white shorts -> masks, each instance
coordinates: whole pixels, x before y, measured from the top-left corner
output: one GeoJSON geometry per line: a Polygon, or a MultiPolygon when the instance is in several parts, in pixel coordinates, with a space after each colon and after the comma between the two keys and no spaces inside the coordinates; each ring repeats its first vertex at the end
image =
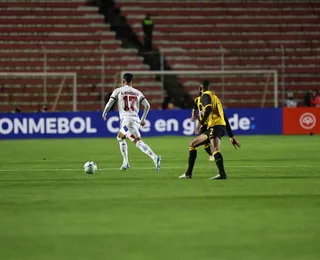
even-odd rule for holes
{"type": "Polygon", "coordinates": [[[139,133],[140,124],[140,120],[136,118],[123,118],[121,121],[121,125],[120,132],[123,134],[132,141],[133,141],[137,138],[140,138],[141,136],[140,131],[139,133]]]}

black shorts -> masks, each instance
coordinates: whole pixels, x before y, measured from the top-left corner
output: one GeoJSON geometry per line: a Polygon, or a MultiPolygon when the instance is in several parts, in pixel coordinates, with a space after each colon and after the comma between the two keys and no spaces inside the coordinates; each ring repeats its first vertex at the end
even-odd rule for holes
{"type": "Polygon", "coordinates": [[[208,125],[207,124],[202,126],[201,127],[199,131],[199,135],[202,134],[206,133],[208,129],[208,125]]]}
{"type": "Polygon", "coordinates": [[[225,135],[226,131],[226,126],[222,125],[218,125],[211,127],[207,129],[207,131],[202,134],[205,134],[209,140],[216,137],[220,139],[225,135]]]}

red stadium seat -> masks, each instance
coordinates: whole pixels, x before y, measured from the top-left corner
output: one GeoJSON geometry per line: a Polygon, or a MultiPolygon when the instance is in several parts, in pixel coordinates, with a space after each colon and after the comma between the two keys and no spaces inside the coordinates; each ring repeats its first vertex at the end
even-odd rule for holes
{"type": "MultiPolygon", "coordinates": [[[[295,2],[285,3],[274,0],[248,3],[229,1],[220,2],[212,1],[165,1],[115,0],[117,6],[130,24],[141,41],[144,41],[141,23],[145,13],[150,13],[155,23],[153,46],[162,50],[169,66],[177,70],[221,70],[221,56],[220,47],[224,48],[224,68],[228,70],[243,70],[276,69],[279,73],[279,79],[285,77],[285,88],[293,90],[300,96],[309,88],[320,85],[320,65],[317,58],[320,52],[319,20],[320,10],[320,2],[295,2]],[[285,57],[283,69],[282,48],[284,48],[285,57]]],[[[44,60],[43,49],[49,49],[47,56],[48,71],[66,72],[73,71],[78,73],[79,108],[86,110],[101,108],[98,97],[97,105],[95,99],[100,95],[101,71],[101,48],[105,53],[105,80],[106,92],[111,92],[115,83],[115,74],[124,69],[149,69],[137,55],[136,51],[121,48],[121,43],[110,30],[110,26],[103,23],[103,16],[98,14],[98,8],[84,7],[84,2],[71,2],[67,4],[63,2],[39,0],[35,2],[0,2],[0,23],[0,67],[1,71],[42,72],[44,60]],[[86,99],[86,93],[94,93],[86,99]],[[96,85],[94,90],[89,86],[96,85]]],[[[245,91],[252,94],[252,98],[261,99],[266,81],[265,74],[258,77],[225,77],[224,82],[226,89],[225,97],[231,101],[225,104],[229,107],[238,106],[249,107],[261,105],[261,100],[248,100],[240,95],[233,95],[241,101],[237,103],[232,96],[232,91],[237,92],[245,91]]],[[[11,109],[13,94],[21,93],[24,109],[39,110],[39,104],[28,106],[28,97],[35,92],[39,92],[40,100],[43,87],[43,79],[22,79],[0,78],[1,89],[0,96],[1,104],[0,109],[11,109]]],[[[160,106],[162,95],[160,83],[156,82],[153,75],[135,82],[142,90],[150,95],[156,107],[160,106]]],[[[199,78],[187,78],[179,75],[180,81],[190,93],[195,93],[199,78]]],[[[58,109],[71,109],[72,105],[68,98],[72,95],[66,91],[58,109]]],[[[51,79],[49,93],[54,96],[61,79],[51,79]]],[[[273,95],[269,95],[269,89],[265,106],[273,106],[273,95]]]]}
{"type": "MultiPolygon", "coordinates": [[[[1,28],[0,35],[0,72],[44,72],[44,50],[46,50],[46,64],[48,72],[76,72],[78,89],[78,110],[101,110],[101,63],[102,52],[104,55],[104,93],[111,92],[117,83],[114,77],[122,70],[149,70],[148,66],[143,63],[143,58],[139,57],[136,50],[122,48],[120,41],[116,39],[114,32],[110,31],[110,25],[104,23],[104,16],[100,15],[97,8],[85,6],[85,2],[63,2],[38,0],[31,2],[25,2],[9,1],[0,3],[0,24],[1,28]]],[[[38,111],[43,101],[44,82],[43,78],[9,77],[0,76],[0,112],[9,112],[15,104],[21,105],[23,111],[38,111]]],[[[135,80],[135,85],[143,90],[147,96],[153,93],[149,99],[153,108],[159,108],[162,102],[162,92],[160,83],[156,82],[154,76],[150,76],[135,80]]],[[[72,80],[67,79],[64,86],[57,110],[72,110],[72,80]]],[[[63,77],[57,78],[47,77],[48,108],[53,104],[63,77]]]]}
{"type": "MultiPolygon", "coordinates": [[[[319,25],[320,2],[294,2],[286,3],[273,0],[266,2],[244,3],[240,1],[234,2],[187,1],[179,2],[144,1],[140,0],[132,1],[116,1],[116,5],[126,17],[134,30],[139,36],[140,40],[144,40],[141,25],[141,21],[146,13],[150,14],[155,24],[153,42],[155,46],[163,51],[169,65],[176,70],[190,69],[195,70],[214,69],[219,70],[221,66],[221,56],[220,47],[224,48],[224,68],[230,70],[239,69],[252,70],[267,69],[278,70],[280,82],[282,75],[285,76],[286,90],[293,84],[298,94],[305,92],[306,87],[320,85],[320,79],[319,75],[320,67],[317,57],[320,52],[320,29],[319,25]],[[282,65],[282,48],[284,48],[285,58],[284,75],[282,65]]],[[[261,88],[261,80],[248,77],[243,77],[238,85],[239,78],[225,78],[225,84],[235,91],[243,91],[245,86],[250,91],[263,91],[264,81],[261,88]]],[[[194,78],[193,80],[180,77],[182,84],[188,89],[195,91],[191,85],[200,79],[194,78]]],[[[266,106],[273,106],[272,95],[266,102],[266,106]]],[[[261,102],[247,104],[260,106],[261,102]]],[[[227,105],[232,106],[231,101],[227,105]]],[[[241,102],[237,105],[241,106],[241,102]]]]}

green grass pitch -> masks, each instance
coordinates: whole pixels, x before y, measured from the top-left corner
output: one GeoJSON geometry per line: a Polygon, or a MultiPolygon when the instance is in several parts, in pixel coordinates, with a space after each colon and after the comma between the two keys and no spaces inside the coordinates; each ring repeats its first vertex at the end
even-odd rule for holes
{"type": "Polygon", "coordinates": [[[208,157],[203,149],[199,147],[193,180],[180,180],[176,178],[186,170],[190,137],[164,137],[143,139],[162,157],[162,169],[160,173],[155,172],[152,161],[132,144],[128,142],[131,169],[125,172],[119,171],[122,159],[116,139],[82,139],[1,141],[0,159],[0,259],[55,260],[78,259],[142,260],[189,259],[232,259],[241,260],[300,259],[307,260],[320,259],[320,136],[240,136],[241,149],[236,150],[229,146],[228,139],[223,139],[222,150],[229,179],[225,181],[210,181],[209,178],[217,173],[216,164],[208,161],[208,157]],[[98,166],[98,172],[92,176],[83,173],[83,164],[88,160],[94,160],[98,166]]]}

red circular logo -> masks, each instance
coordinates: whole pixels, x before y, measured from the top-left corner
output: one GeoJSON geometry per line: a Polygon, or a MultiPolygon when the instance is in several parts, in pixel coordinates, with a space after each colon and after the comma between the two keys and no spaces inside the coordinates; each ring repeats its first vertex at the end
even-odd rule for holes
{"type": "Polygon", "coordinates": [[[301,127],[308,130],[313,128],[316,124],[316,117],[311,113],[307,112],[305,113],[300,116],[300,123],[301,127]]]}

